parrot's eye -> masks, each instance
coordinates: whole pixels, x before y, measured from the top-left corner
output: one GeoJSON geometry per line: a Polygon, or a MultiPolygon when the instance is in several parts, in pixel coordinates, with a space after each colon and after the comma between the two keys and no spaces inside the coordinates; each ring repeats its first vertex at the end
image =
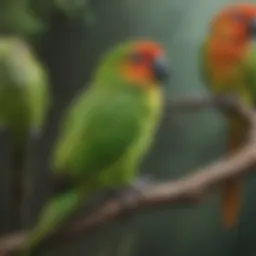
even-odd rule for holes
{"type": "Polygon", "coordinates": [[[139,63],[143,62],[143,58],[140,54],[136,53],[132,53],[131,58],[132,62],[135,63],[139,63]]]}

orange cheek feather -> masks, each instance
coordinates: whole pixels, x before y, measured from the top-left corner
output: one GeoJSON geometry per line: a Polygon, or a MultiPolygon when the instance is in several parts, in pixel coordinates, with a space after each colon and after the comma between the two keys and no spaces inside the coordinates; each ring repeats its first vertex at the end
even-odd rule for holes
{"type": "Polygon", "coordinates": [[[149,68],[145,65],[140,65],[130,64],[128,63],[122,67],[122,71],[126,78],[127,79],[136,83],[139,83],[140,85],[144,85],[148,83],[152,83],[153,79],[153,75],[149,68]]]}

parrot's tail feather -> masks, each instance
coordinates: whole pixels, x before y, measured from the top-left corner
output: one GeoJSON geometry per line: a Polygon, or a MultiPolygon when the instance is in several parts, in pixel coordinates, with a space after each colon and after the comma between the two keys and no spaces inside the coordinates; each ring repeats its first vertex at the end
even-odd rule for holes
{"type": "MultiPolygon", "coordinates": [[[[241,204],[242,182],[241,177],[236,177],[238,178],[233,178],[226,181],[221,187],[221,204],[223,223],[224,227],[229,229],[233,227],[237,224],[237,221],[240,209],[241,204]]],[[[246,138],[247,133],[248,129],[248,125],[244,121],[237,117],[230,117],[228,120],[228,129],[229,127],[228,136],[228,141],[227,150],[229,155],[231,155],[241,147],[246,138]]]]}
{"type": "Polygon", "coordinates": [[[25,256],[31,255],[32,250],[34,250],[39,243],[43,240],[49,235],[50,235],[64,223],[71,215],[75,213],[77,209],[83,201],[79,190],[74,189],[72,190],[68,190],[67,192],[57,196],[52,199],[46,206],[43,211],[39,221],[35,228],[31,232],[28,237],[28,241],[24,249],[23,254],[25,256]]]}
{"type": "Polygon", "coordinates": [[[229,229],[235,226],[236,226],[240,208],[241,200],[240,196],[241,196],[242,184],[243,183],[239,181],[241,180],[231,179],[226,181],[223,185],[221,189],[222,197],[222,203],[221,207],[222,211],[223,224],[225,228],[229,229]]]}

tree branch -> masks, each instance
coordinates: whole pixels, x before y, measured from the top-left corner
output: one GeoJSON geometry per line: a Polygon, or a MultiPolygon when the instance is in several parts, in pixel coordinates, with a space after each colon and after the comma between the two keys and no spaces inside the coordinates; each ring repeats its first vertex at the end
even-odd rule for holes
{"type": "MultiPolygon", "coordinates": [[[[137,196],[132,199],[129,203],[125,204],[118,199],[110,199],[105,202],[96,210],[87,216],[71,223],[49,239],[48,243],[57,243],[65,239],[73,237],[81,233],[86,233],[93,229],[95,229],[104,223],[110,221],[126,214],[149,208],[168,204],[188,202],[195,203],[202,199],[209,190],[229,178],[246,174],[253,165],[256,164],[256,115],[253,111],[240,104],[235,100],[230,98],[226,101],[222,99],[202,97],[193,97],[189,97],[174,101],[168,102],[174,108],[200,108],[208,106],[229,107],[238,113],[247,120],[250,126],[248,133],[248,141],[239,151],[232,156],[223,159],[206,167],[194,171],[193,173],[175,181],[170,181],[148,186],[137,196]]],[[[0,238],[0,256],[8,255],[9,252],[15,251],[21,249],[26,240],[26,232],[21,232],[0,238]]]]}

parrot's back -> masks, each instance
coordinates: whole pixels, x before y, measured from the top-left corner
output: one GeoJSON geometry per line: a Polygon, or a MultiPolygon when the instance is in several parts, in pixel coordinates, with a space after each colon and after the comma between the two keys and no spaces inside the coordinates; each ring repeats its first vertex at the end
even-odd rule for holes
{"type": "Polygon", "coordinates": [[[76,179],[80,179],[82,175],[89,182],[106,182],[114,177],[120,176],[125,180],[133,177],[132,173],[128,173],[126,178],[126,170],[134,170],[150,144],[159,117],[161,106],[161,93],[157,90],[150,92],[146,96],[133,86],[125,86],[119,90],[101,89],[93,88],[87,92],[82,93],[79,99],[70,111],[59,140],[56,145],[53,161],[55,172],[61,172],[67,170],[76,179]],[[93,179],[97,176],[97,180],[93,179]]]}

